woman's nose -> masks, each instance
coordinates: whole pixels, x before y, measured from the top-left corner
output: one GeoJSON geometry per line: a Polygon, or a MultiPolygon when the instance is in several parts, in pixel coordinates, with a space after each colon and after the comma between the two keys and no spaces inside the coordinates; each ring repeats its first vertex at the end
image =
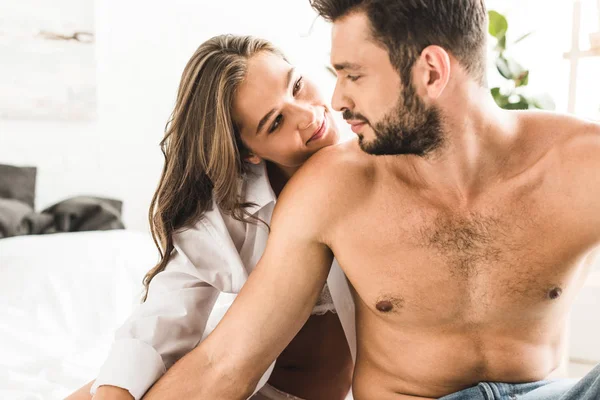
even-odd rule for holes
{"type": "Polygon", "coordinates": [[[298,130],[305,130],[312,127],[316,124],[317,118],[317,109],[315,106],[308,104],[299,104],[296,109],[298,114],[298,130]]]}

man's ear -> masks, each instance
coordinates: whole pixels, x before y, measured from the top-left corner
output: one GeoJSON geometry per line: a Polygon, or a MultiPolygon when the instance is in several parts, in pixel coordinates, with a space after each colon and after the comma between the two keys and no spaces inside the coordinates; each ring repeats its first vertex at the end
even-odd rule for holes
{"type": "Polygon", "coordinates": [[[450,56],[446,50],[439,46],[430,45],[423,50],[419,59],[420,68],[418,70],[419,75],[415,78],[420,80],[423,89],[429,98],[436,99],[440,97],[449,82],[451,70],[451,63],[450,56]]]}
{"type": "Polygon", "coordinates": [[[260,164],[262,161],[262,159],[256,155],[255,155],[251,153],[249,155],[245,157],[245,161],[255,165],[260,164]]]}

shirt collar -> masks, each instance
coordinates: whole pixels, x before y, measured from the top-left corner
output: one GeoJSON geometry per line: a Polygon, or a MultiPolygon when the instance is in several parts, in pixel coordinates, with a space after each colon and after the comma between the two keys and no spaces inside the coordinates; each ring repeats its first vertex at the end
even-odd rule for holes
{"type": "Polygon", "coordinates": [[[246,209],[253,215],[268,205],[276,201],[276,197],[269,180],[267,172],[266,164],[263,160],[260,164],[251,164],[244,178],[242,197],[245,203],[254,203],[254,205],[246,209]]]}

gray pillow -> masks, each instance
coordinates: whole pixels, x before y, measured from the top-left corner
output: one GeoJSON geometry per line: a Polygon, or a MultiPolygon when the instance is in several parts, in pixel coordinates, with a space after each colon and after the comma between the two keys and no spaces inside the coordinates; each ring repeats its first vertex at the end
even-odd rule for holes
{"type": "Polygon", "coordinates": [[[0,239],[13,236],[28,234],[30,229],[27,221],[27,217],[33,214],[33,209],[28,205],[18,200],[10,199],[4,199],[0,198],[0,239]]]}
{"type": "Polygon", "coordinates": [[[0,198],[9,199],[15,199],[28,205],[32,208],[35,208],[35,197],[36,167],[20,167],[0,164],[0,198]]]}

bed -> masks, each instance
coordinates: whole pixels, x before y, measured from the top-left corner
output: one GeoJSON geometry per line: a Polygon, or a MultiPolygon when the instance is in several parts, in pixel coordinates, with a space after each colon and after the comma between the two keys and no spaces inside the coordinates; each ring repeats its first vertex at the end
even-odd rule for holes
{"type": "Polygon", "coordinates": [[[44,400],[61,399],[94,377],[108,352],[115,328],[124,321],[140,298],[142,277],[157,261],[158,254],[149,234],[125,230],[64,233],[13,237],[0,240],[0,355],[0,400],[44,400]]]}
{"type": "MultiPolygon", "coordinates": [[[[115,329],[125,320],[140,299],[142,277],[157,261],[158,254],[149,234],[126,230],[113,230],[22,236],[0,240],[0,400],[60,400],[95,377],[109,349],[115,329]]],[[[580,376],[600,359],[600,347],[597,340],[600,334],[600,322],[597,311],[600,300],[600,268],[595,268],[577,300],[572,313],[570,343],[572,360],[585,362],[580,371],[570,371],[572,376],[580,376]]],[[[207,331],[211,331],[225,310],[216,307],[207,326],[207,331]]],[[[226,298],[218,303],[228,304],[233,298],[226,298]]]]}

